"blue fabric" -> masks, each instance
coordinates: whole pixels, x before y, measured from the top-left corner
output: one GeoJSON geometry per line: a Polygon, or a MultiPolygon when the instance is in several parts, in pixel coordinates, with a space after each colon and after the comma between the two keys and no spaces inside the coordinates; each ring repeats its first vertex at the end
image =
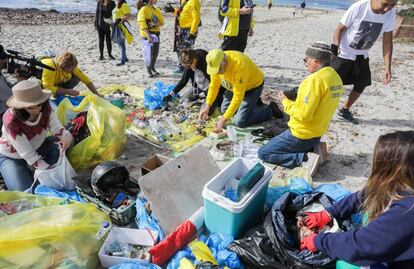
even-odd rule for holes
{"type": "Polygon", "coordinates": [[[160,108],[165,105],[163,99],[163,97],[169,94],[174,89],[174,85],[167,85],[160,81],[154,83],[153,87],[144,90],[144,106],[150,110],[154,110],[160,108]]]}
{"type": "Polygon", "coordinates": [[[157,265],[153,264],[148,261],[144,260],[138,260],[134,261],[129,261],[118,264],[110,267],[110,269],[160,269],[162,268],[157,265]]]}
{"type": "Polygon", "coordinates": [[[292,135],[289,129],[279,135],[273,138],[267,143],[261,147],[258,151],[258,157],[262,160],[266,162],[278,165],[289,168],[293,168],[301,165],[304,159],[305,153],[309,151],[320,142],[320,137],[305,140],[297,138],[292,135]]]}
{"type": "MultiPolygon", "coordinates": [[[[239,127],[243,128],[263,122],[272,119],[272,113],[271,109],[267,106],[258,106],[257,103],[258,99],[259,99],[263,89],[263,84],[258,87],[250,90],[245,94],[244,98],[235,114],[233,116],[232,120],[233,124],[239,127]]],[[[225,91],[223,100],[221,106],[221,112],[225,113],[231,102],[233,95],[232,91],[225,91]]]]}
{"type": "MultiPolygon", "coordinates": [[[[390,268],[406,269],[410,268],[414,268],[414,195],[405,195],[402,199],[392,202],[390,208],[368,224],[362,228],[342,233],[327,233],[319,234],[315,240],[315,245],[318,250],[322,251],[328,255],[333,259],[340,259],[359,266],[366,266],[381,262],[386,262],[390,268]]],[[[356,192],[339,201],[327,210],[333,217],[340,219],[346,218],[359,211],[363,202],[363,197],[360,192],[356,192]]]]}
{"type": "Polygon", "coordinates": [[[34,194],[42,196],[51,197],[55,197],[74,200],[80,202],[85,202],[81,197],[76,191],[60,191],[47,187],[43,185],[39,185],[34,189],[34,194]]]}
{"type": "MultiPolygon", "coordinates": [[[[0,154],[0,172],[2,175],[8,189],[9,190],[15,190],[24,191],[30,188],[33,183],[33,176],[28,166],[27,162],[23,159],[16,159],[10,158],[0,154]]],[[[42,156],[44,161],[51,165],[55,164],[58,161],[60,153],[55,137],[47,137],[41,146],[37,149],[37,153],[42,156]]]]}

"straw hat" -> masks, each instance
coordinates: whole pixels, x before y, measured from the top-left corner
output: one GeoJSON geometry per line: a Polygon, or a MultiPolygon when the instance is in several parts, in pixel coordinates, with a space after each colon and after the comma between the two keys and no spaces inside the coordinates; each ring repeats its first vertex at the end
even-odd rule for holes
{"type": "Polygon", "coordinates": [[[8,99],[7,104],[10,107],[20,109],[25,108],[43,103],[48,100],[51,95],[50,91],[43,91],[40,85],[37,81],[33,80],[25,80],[16,84],[12,89],[13,95],[8,99]]]}

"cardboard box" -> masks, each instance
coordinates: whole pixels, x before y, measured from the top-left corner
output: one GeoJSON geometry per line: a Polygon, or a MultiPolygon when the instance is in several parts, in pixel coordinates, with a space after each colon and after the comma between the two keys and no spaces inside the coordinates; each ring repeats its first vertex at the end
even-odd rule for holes
{"type": "Polygon", "coordinates": [[[114,241],[116,240],[123,243],[129,243],[136,244],[144,246],[153,246],[157,241],[158,236],[158,232],[147,230],[133,229],[127,228],[113,227],[110,231],[107,237],[98,254],[102,266],[106,268],[128,261],[133,261],[138,259],[115,256],[106,255],[105,249],[114,241]]]}
{"type": "Polygon", "coordinates": [[[148,174],[150,172],[158,168],[171,160],[173,160],[169,157],[157,154],[148,159],[141,167],[141,171],[142,175],[148,174]]]}

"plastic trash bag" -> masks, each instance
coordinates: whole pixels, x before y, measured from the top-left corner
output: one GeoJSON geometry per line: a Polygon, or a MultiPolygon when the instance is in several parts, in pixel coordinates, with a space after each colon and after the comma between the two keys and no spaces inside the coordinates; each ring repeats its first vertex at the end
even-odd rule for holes
{"type": "Polygon", "coordinates": [[[84,201],[79,194],[75,191],[58,191],[54,189],[52,189],[40,184],[41,185],[37,185],[34,191],[34,194],[47,197],[53,197],[65,199],[68,199],[80,202],[84,202],[84,201]]]}
{"type": "Polygon", "coordinates": [[[124,42],[125,42],[125,36],[121,29],[121,28],[119,24],[114,24],[112,28],[111,38],[112,40],[115,44],[120,44],[124,42]]]}
{"type": "Polygon", "coordinates": [[[284,194],[288,192],[292,192],[298,194],[302,194],[306,193],[313,192],[313,189],[311,185],[305,179],[297,177],[293,178],[289,180],[289,185],[286,186],[274,187],[270,184],[269,186],[266,199],[266,204],[267,208],[271,208],[275,201],[281,197],[284,194]]]}
{"type": "Polygon", "coordinates": [[[78,176],[74,170],[66,157],[64,153],[59,155],[60,156],[57,162],[48,169],[44,170],[35,170],[34,175],[34,180],[37,180],[43,185],[50,188],[63,191],[68,190],[75,190],[75,184],[72,179],[73,177],[78,176]]]}
{"type": "MultiPolygon", "coordinates": [[[[142,45],[142,49],[143,59],[146,66],[150,66],[151,62],[151,48],[153,45],[153,43],[149,42],[148,39],[142,39],[141,43],[142,45]]],[[[151,36],[153,39],[155,43],[159,42],[157,35],[151,34],[151,36]]]]}
{"type": "MultiPolygon", "coordinates": [[[[229,246],[229,250],[236,252],[242,260],[253,266],[258,266],[267,268],[293,268],[297,269],[324,268],[335,268],[335,263],[327,256],[321,252],[312,253],[307,250],[300,250],[298,238],[295,236],[293,227],[296,226],[296,213],[302,209],[315,203],[319,203],[325,208],[330,207],[334,201],[325,194],[316,192],[300,195],[293,193],[286,193],[275,202],[271,210],[267,215],[263,225],[258,227],[258,232],[249,235],[242,239],[234,241],[229,246]],[[274,267],[274,261],[278,262],[277,267],[274,267]]],[[[343,222],[339,225],[344,231],[350,228],[349,223],[343,222]]]]}
{"type": "Polygon", "coordinates": [[[209,247],[212,252],[214,257],[218,261],[219,266],[223,267],[225,266],[231,269],[241,268],[243,267],[236,253],[227,250],[228,245],[234,240],[234,237],[227,235],[219,233],[211,233],[206,242],[207,246],[209,247]]]}
{"type": "Polygon", "coordinates": [[[160,81],[154,83],[153,87],[144,90],[144,105],[147,109],[154,110],[160,108],[164,105],[163,97],[167,95],[174,89],[174,85],[167,85],[160,81]]]}
{"type": "Polygon", "coordinates": [[[157,231],[158,233],[158,240],[160,241],[164,239],[165,235],[162,229],[159,225],[157,220],[153,214],[150,216],[147,212],[145,206],[147,202],[147,200],[139,195],[136,200],[136,215],[135,220],[138,228],[141,229],[148,229],[152,231],[157,231]]]}
{"type": "Polygon", "coordinates": [[[338,201],[352,193],[340,184],[321,184],[315,188],[315,191],[324,193],[336,201],[338,201]]]}
{"type": "Polygon", "coordinates": [[[87,111],[87,125],[91,135],[74,146],[69,150],[68,158],[74,169],[87,168],[93,167],[104,161],[114,160],[123,152],[126,140],[125,127],[125,113],[120,109],[102,98],[91,93],[86,92],[85,97],[78,106],[73,106],[68,99],[64,99],[59,105],[56,112],[59,119],[64,126],[80,112],[87,111]]]}
{"type": "Polygon", "coordinates": [[[153,264],[148,261],[144,260],[139,260],[135,261],[129,261],[118,264],[110,267],[110,269],[160,269],[162,268],[157,265],[153,264]]]}
{"type": "Polygon", "coordinates": [[[20,192],[0,192],[0,203],[27,203],[26,210],[22,210],[15,214],[0,217],[0,268],[96,268],[98,261],[98,252],[102,242],[95,239],[95,235],[103,221],[109,221],[109,217],[91,204],[79,203],[68,203],[64,200],[55,198],[48,198],[20,192]]]}

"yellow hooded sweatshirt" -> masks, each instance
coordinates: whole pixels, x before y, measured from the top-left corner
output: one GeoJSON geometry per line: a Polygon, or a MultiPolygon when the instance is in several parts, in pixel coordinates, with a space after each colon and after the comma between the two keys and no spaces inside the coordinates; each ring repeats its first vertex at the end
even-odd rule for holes
{"type": "Polygon", "coordinates": [[[227,58],[227,66],[224,74],[218,74],[209,76],[211,79],[206,100],[207,105],[212,105],[216,98],[221,84],[227,90],[233,91],[233,96],[229,106],[223,116],[227,120],[231,119],[239,107],[244,98],[245,92],[246,92],[259,86],[264,83],[264,72],[244,53],[237,51],[223,51],[227,58]]]}
{"type": "Polygon", "coordinates": [[[334,113],[337,108],[340,98],[344,91],[342,80],[334,69],[330,66],[321,68],[321,69],[311,74],[300,84],[296,101],[292,101],[286,98],[283,101],[284,110],[290,117],[288,124],[293,135],[294,136],[301,139],[309,139],[321,136],[326,133],[329,124],[334,113]]]}
{"type": "Polygon", "coordinates": [[[179,27],[182,28],[190,28],[190,33],[194,35],[196,35],[200,21],[200,17],[201,5],[199,0],[182,0],[180,4],[184,5],[183,10],[180,12],[179,17],[179,27]]]}
{"type": "Polygon", "coordinates": [[[42,63],[55,69],[55,71],[49,70],[44,68],[42,72],[41,84],[43,88],[51,91],[55,97],[59,84],[64,83],[70,80],[73,75],[80,79],[84,84],[89,84],[91,81],[77,66],[72,73],[67,72],[60,68],[60,66],[55,63],[53,58],[46,58],[41,60],[42,63]]]}
{"type": "Polygon", "coordinates": [[[156,7],[153,7],[146,5],[140,9],[138,13],[137,20],[140,31],[140,35],[145,38],[147,38],[148,37],[146,33],[142,30],[147,29],[151,33],[159,33],[160,31],[160,26],[155,26],[155,21],[156,21],[160,22],[161,26],[164,25],[164,18],[162,14],[160,9],[156,7]]]}

